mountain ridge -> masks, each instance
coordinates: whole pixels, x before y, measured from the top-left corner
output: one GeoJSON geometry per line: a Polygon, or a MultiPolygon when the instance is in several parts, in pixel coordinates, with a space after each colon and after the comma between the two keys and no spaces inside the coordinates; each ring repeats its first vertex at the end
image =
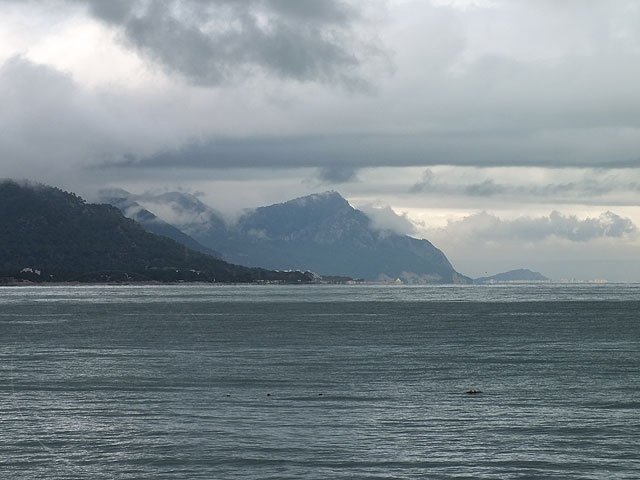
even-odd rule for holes
{"type": "Polygon", "coordinates": [[[111,205],[87,203],[78,195],[45,185],[21,183],[11,180],[1,180],[0,188],[0,279],[24,279],[37,282],[62,281],[100,282],[109,281],[163,281],[246,282],[265,281],[302,283],[314,280],[311,274],[299,272],[276,272],[258,268],[248,268],[231,264],[188,248],[168,238],[155,235],[146,231],[134,221],[123,216],[120,210],[111,205]]]}
{"type": "MultiPolygon", "coordinates": [[[[220,217],[215,217],[214,210],[197,200],[197,210],[206,210],[208,215],[215,220],[209,228],[203,223],[189,221],[193,216],[183,210],[185,221],[174,225],[204,245],[221,253],[225,260],[244,265],[258,265],[264,268],[295,269],[309,270],[324,275],[339,275],[372,280],[384,280],[400,278],[407,283],[471,283],[471,279],[456,272],[445,255],[429,241],[374,228],[372,220],[363,212],[352,207],[347,200],[334,190],[295,198],[284,202],[248,210],[232,225],[226,225],[220,217]]],[[[153,202],[160,203],[168,198],[164,193],[162,198],[147,196],[146,203],[137,196],[132,197],[153,212],[153,202]]],[[[177,211],[178,205],[165,205],[161,208],[177,211]]],[[[177,200],[179,193],[174,192],[173,203],[177,200]]],[[[194,198],[186,198],[193,203],[194,198]]]]}
{"type": "Polygon", "coordinates": [[[220,253],[203,245],[199,242],[174,226],[163,220],[132,199],[129,193],[121,189],[119,192],[109,191],[105,191],[99,192],[100,203],[106,203],[114,206],[120,210],[125,216],[137,222],[146,230],[151,233],[169,238],[189,248],[214,257],[219,259],[221,257],[220,253]]]}

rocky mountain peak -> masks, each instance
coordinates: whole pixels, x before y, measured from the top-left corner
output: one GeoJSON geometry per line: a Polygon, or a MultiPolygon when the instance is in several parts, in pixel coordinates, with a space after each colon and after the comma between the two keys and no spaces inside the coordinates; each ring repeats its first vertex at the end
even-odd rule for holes
{"type": "Polygon", "coordinates": [[[456,272],[443,253],[426,240],[420,240],[390,231],[380,232],[365,213],[353,207],[337,191],[326,191],[293,199],[285,202],[248,210],[233,224],[225,224],[208,215],[213,209],[199,205],[199,200],[189,206],[191,198],[184,204],[173,196],[165,194],[154,198],[154,202],[146,201],[143,205],[162,218],[178,227],[204,245],[221,253],[223,259],[241,264],[279,269],[310,270],[320,274],[348,276],[367,279],[400,278],[409,283],[466,283],[471,280],[456,272]]]}

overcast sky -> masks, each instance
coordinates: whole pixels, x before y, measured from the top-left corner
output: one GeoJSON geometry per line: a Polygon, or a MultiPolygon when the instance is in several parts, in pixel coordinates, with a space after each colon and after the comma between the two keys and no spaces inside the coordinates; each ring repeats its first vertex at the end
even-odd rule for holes
{"type": "Polygon", "coordinates": [[[60,186],[88,196],[104,186],[121,187],[137,193],[162,189],[196,192],[209,204],[226,213],[332,188],[375,217],[378,225],[429,239],[443,249],[459,271],[473,276],[526,266],[557,279],[569,277],[640,281],[640,13],[640,2],[621,0],[380,0],[360,1],[318,0],[92,0],[0,0],[0,177],[26,178],[60,186]]]}

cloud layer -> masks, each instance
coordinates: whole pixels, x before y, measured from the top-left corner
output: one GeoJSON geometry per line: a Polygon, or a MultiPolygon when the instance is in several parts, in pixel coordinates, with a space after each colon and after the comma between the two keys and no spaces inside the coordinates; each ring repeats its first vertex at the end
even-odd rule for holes
{"type": "Polygon", "coordinates": [[[457,221],[450,222],[444,230],[449,237],[460,239],[469,239],[488,242],[514,241],[537,242],[551,237],[576,242],[585,242],[602,238],[618,238],[634,235],[637,231],[637,227],[630,219],[622,217],[612,212],[608,211],[595,218],[580,219],[573,215],[565,215],[554,210],[548,216],[536,217],[525,216],[509,220],[502,219],[495,215],[484,212],[471,215],[457,221]]]}
{"type": "Polygon", "coordinates": [[[367,83],[358,72],[359,66],[376,48],[360,40],[352,25],[359,20],[359,11],[353,6],[337,0],[298,0],[294,2],[285,0],[245,0],[240,2],[229,0],[172,0],[160,2],[118,0],[114,1],[93,0],[88,2],[90,11],[96,18],[118,29],[125,43],[153,61],[199,85],[217,85],[240,79],[242,75],[264,73],[305,82],[337,82],[354,87],[367,83]]]}
{"type": "MultiPolygon", "coordinates": [[[[465,180],[458,178],[448,178],[442,173],[438,174],[431,169],[425,169],[422,178],[408,189],[410,194],[428,195],[467,196],[467,197],[506,199],[517,202],[571,203],[576,201],[585,203],[602,202],[604,196],[611,202],[637,205],[640,200],[640,176],[636,169],[609,169],[605,170],[581,169],[572,171],[572,180],[549,181],[545,178],[529,178],[526,171],[515,172],[516,178],[491,179],[481,170],[473,172],[481,179],[465,180]]],[[[567,176],[565,172],[556,169],[557,176],[567,176]]]]}
{"type": "MultiPolygon", "coordinates": [[[[45,108],[58,94],[59,82],[49,85],[45,77],[51,73],[67,80],[65,96],[84,96],[82,101],[57,103],[58,118],[87,118],[109,110],[93,133],[66,121],[51,126],[48,136],[95,145],[93,149],[68,152],[66,161],[93,164],[100,158],[104,167],[128,176],[126,169],[160,170],[178,168],[207,169],[236,168],[318,168],[323,181],[338,183],[352,179],[350,172],[367,167],[423,165],[585,167],[589,168],[640,167],[639,65],[640,39],[636,28],[640,13],[633,2],[570,2],[493,2],[463,9],[431,2],[372,3],[366,8],[361,2],[257,0],[238,2],[228,0],[105,1],[57,1],[70,18],[68,28],[45,33],[53,38],[65,34],[71,46],[77,22],[98,22],[116,37],[102,33],[95,46],[118,39],[120,45],[166,75],[164,88],[142,82],[134,97],[127,86],[106,84],[91,90],[77,83],[83,64],[65,65],[65,73],[50,64],[40,71],[38,100],[22,97],[26,110],[42,109],[41,118],[52,114],[45,108]],[[352,94],[334,85],[357,89],[366,83],[373,87],[369,93],[352,94]],[[124,123],[130,129],[111,143],[104,142],[124,123]],[[392,64],[392,70],[376,70],[371,64],[381,59],[392,64]],[[377,21],[369,20],[368,9],[376,12],[377,21]]],[[[21,125],[26,133],[41,129],[37,119],[25,118],[21,125]]],[[[29,14],[51,15],[44,4],[30,2],[29,14]]],[[[16,76],[5,78],[5,89],[22,88],[16,76]]],[[[496,184],[477,185],[479,195],[497,189],[496,184]]],[[[26,145],[17,155],[35,157],[38,152],[26,145]]],[[[35,63],[28,48],[13,55],[35,63]]],[[[2,2],[20,12],[24,2],[2,2]]],[[[42,36],[43,50],[50,37],[42,36]]]]}

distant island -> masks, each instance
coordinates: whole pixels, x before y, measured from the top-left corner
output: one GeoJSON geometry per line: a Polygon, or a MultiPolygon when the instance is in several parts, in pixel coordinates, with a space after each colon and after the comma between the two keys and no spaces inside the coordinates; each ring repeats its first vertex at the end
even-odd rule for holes
{"type": "Polygon", "coordinates": [[[169,238],[151,233],[110,205],[90,204],[75,194],[48,186],[4,180],[0,182],[0,282],[6,284],[25,282],[171,282],[306,283],[314,281],[314,275],[308,272],[290,271],[278,271],[234,265],[186,246],[169,238]]]}
{"type": "Polygon", "coordinates": [[[479,284],[510,283],[531,283],[550,282],[550,279],[538,272],[536,272],[526,269],[517,269],[497,274],[492,276],[482,277],[474,279],[474,283],[479,284]]]}

